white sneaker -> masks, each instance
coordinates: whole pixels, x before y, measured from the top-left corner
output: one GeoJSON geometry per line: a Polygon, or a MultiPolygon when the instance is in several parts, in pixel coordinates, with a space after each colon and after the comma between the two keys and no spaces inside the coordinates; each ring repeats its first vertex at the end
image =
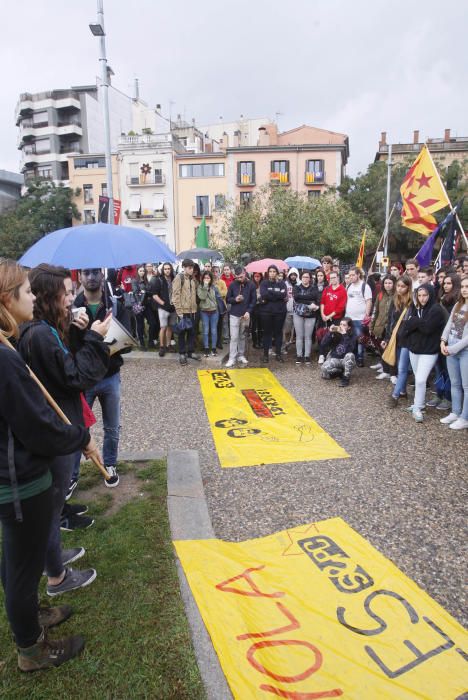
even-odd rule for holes
{"type": "Polygon", "coordinates": [[[324,363],[325,359],[326,358],[322,355],[320,355],[318,359],[318,364],[320,365],[324,363]]]}
{"type": "Polygon", "coordinates": [[[459,417],[456,421],[452,422],[449,427],[454,430],[467,429],[468,427],[468,420],[462,419],[464,418],[459,417]]]}
{"type": "Polygon", "coordinates": [[[382,373],[377,374],[376,379],[379,380],[390,379],[390,374],[384,372],[380,372],[382,373]]]}
{"type": "Polygon", "coordinates": [[[248,364],[248,360],[242,355],[237,357],[237,361],[241,363],[242,365],[246,365],[248,364]]]}
{"type": "Polygon", "coordinates": [[[450,413],[450,414],[439,420],[443,424],[449,424],[453,423],[459,419],[458,415],[454,413],[450,413]]]}
{"type": "Polygon", "coordinates": [[[226,364],[225,367],[227,368],[231,368],[235,366],[236,362],[235,360],[229,359],[226,364]]]}
{"type": "Polygon", "coordinates": [[[378,364],[371,365],[370,368],[371,369],[379,371],[383,371],[383,365],[380,363],[376,363],[378,364]]]}
{"type": "Polygon", "coordinates": [[[419,423],[423,422],[424,420],[423,414],[422,414],[421,410],[415,409],[417,410],[413,410],[412,414],[415,421],[419,423]]]}
{"type": "Polygon", "coordinates": [[[390,382],[394,385],[396,385],[397,381],[397,377],[395,376],[391,376],[390,378],[390,382]]]}

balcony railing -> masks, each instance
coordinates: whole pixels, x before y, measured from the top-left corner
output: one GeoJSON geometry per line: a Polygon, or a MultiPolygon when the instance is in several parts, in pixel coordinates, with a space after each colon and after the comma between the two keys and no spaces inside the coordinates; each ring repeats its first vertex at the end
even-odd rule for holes
{"type": "Polygon", "coordinates": [[[166,183],[166,176],[163,174],[157,175],[149,173],[146,177],[142,175],[136,176],[127,176],[126,180],[127,186],[164,186],[166,183]]]}
{"type": "Polygon", "coordinates": [[[72,145],[61,145],[60,148],[60,153],[64,154],[73,153],[79,153],[77,154],[83,153],[83,149],[79,146],[75,147],[72,145]]]}
{"type": "Polygon", "coordinates": [[[71,118],[64,120],[60,120],[57,122],[57,126],[59,127],[72,126],[76,126],[81,128],[82,126],[81,120],[76,118],[71,118]]]}
{"type": "Polygon", "coordinates": [[[137,220],[158,220],[167,219],[167,213],[166,208],[162,210],[155,210],[149,211],[145,210],[144,213],[136,212],[128,212],[128,219],[137,220]]]}
{"type": "Polygon", "coordinates": [[[306,171],[305,174],[305,184],[307,185],[316,184],[320,184],[325,182],[325,175],[323,171],[318,171],[314,172],[306,171]]]}
{"type": "Polygon", "coordinates": [[[199,209],[195,206],[192,209],[192,216],[197,219],[202,219],[204,215],[206,219],[208,219],[212,218],[212,213],[211,211],[205,212],[199,209]]]}
{"type": "Polygon", "coordinates": [[[286,185],[290,184],[289,176],[289,172],[271,172],[270,175],[270,180],[271,184],[286,184],[286,185]]]}

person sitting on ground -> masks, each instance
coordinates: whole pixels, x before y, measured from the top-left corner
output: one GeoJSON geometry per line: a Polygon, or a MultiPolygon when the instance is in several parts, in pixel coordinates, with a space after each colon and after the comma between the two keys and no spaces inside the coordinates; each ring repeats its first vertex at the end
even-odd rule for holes
{"type": "Polygon", "coordinates": [[[197,289],[197,293],[202,324],[203,334],[204,357],[208,357],[210,353],[209,344],[211,334],[211,355],[216,357],[217,353],[216,347],[217,339],[218,307],[215,288],[211,271],[203,271],[201,283],[197,289]]]}
{"type": "Polygon", "coordinates": [[[416,302],[413,306],[411,317],[405,320],[403,332],[406,335],[410,358],[415,380],[415,392],[413,404],[410,408],[415,421],[421,423],[424,419],[422,410],[425,406],[426,385],[428,377],[437,360],[441,334],[447,320],[447,312],[436,302],[434,289],[431,284],[423,284],[418,287],[416,302]]]}
{"type": "Polygon", "coordinates": [[[447,362],[448,371],[451,383],[452,405],[450,414],[440,421],[444,424],[449,424],[450,428],[455,430],[468,428],[468,276],[461,278],[460,293],[459,298],[442,333],[440,349],[447,362]]]}
{"type": "Polygon", "coordinates": [[[162,357],[171,350],[171,343],[173,328],[176,322],[176,315],[175,308],[172,302],[172,286],[174,279],[174,271],[172,265],[167,262],[162,265],[162,274],[153,280],[151,290],[154,302],[158,308],[158,312],[160,328],[160,343],[159,356],[162,357]]]}
{"type": "Polygon", "coordinates": [[[318,311],[319,311],[319,292],[317,286],[311,286],[311,275],[308,270],[304,270],[302,274],[300,283],[296,285],[293,290],[294,298],[294,325],[296,336],[296,364],[306,363],[310,364],[311,358],[312,338],[318,311]]]}
{"type": "Polygon", "coordinates": [[[357,342],[352,319],[346,317],[340,321],[339,326],[335,325],[331,326],[322,343],[322,347],[327,354],[325,361],[321,368],[321,374],[323,379],[331,379],[341,375],[340,387],[345,387],[349,386],[352,371],[356,364],[355,356],[357,349],[357,342]]]}
{"type": "MultiPolygon", "coordinates": [[[[103,321],[95,321],[88,331],[88,316],[82,311],[72,323],[83,333],[80,346],[75,353],[71,349],[69,338],[72,305],[74,297],[70,270],[42,263],[29,273],[31,289],[36,298],[34,306],[34,320],[22,325],[18,349],[23,358],[58,404],[73,425],[84,425],[82,392],[91,388],[105,376],[109,363],[109,348],[103,341],[111,321],[110,316],[103,321]]],[[[44,569],[48,575],[47,594],[53,596],[86,586],[95,580],[96,574],[94,569],[76,570],[67,565],[84,555],[85,550],[81,547],[62,551],[60,532],[63,507],[69,514],[64,516],[66,521],[75,520],[73,529],[86,528],[93,524],[93,519],[83,515],[87,508],[79,505],[80,514],[71,511],[71,506],[65,506],[65,499],[73,472],[74,454],[57,457],[49,464],[53,483],[52,519],[44,569]]]]}
{"type": "Polygon", "coordinates": [[[246,333],[249,327],[251,315],[255,307],[256,301],[256,292],[254,284],[247,278],[245,270],[241,265],[235,268],[235,279],[229,287],[227,295],[227,303],[229,307],[230,348],[228,361],[225,366],[228,368],[234,367],[237,361],[242,365],[247,365],[248,361],[245,356],[246,333]]]}
{"type": "Polygon", "coordinates": [[[175,277],[172,286],[172,303],[175,308],[179,323],[184,319],[185,323],[185,328],[181,329],[178,334],[179,354],[179,361],[181,365],[186,365],[189,358],[199,361],[202,357],[194,352],[195,336],[195,329],[197,309],[197,294],[198,282],[193,279],[194,267],[194,261],[190,259],[184,259],[182,262],[183,271],[175,277]]]}
{"type": "Polygon", "coordinates": [[[260,285],[260,294],[262,302],[261,312],[261,316],[263,331],[263,361],[265,364],[269,362],[269,353],[274,338],[276,355],[276,359],[279,363],[284,361],[281,354],[282,338],[282,331],[286,314],[287,289],[284,281],[278,279],[278,267],[272,263],[267,270],[267,279],[263,280],[260,285]]]}
{"type": "MultiPolygon", "coordinates": [[[[2,584],[7,617],[18,651],[18,666],[21,671],[30,672],[57,666],[80,654],[84,647],[84,637],[76,636],[53,640],[48,638],[47,630],[69,618],[73,610],[67,605],[50,608],[39,608],[39,584],[43,571],[52,515],[52,478],[49,467],[55,457],[83,450],[87,457],[100,459],[95,442],[84,425],[66,425],[46,402],[43,394],[31,376],[20,354],[5,346],[2,341],[0,345],[0,518],[2,533],[2,584]]],[[[14,344],[19,335],[18,325],[32,320],[34,299],[26,271],[13,261],[0,258],[0,332],[14,344]]]]}
{"type": "MultiPolygon", "coordinates": [[[[346,289],[347,293],[346,316],[352,319],[355,333],[358,339],[363,333],[363,326],[369,322],[372,310],[372,291],[370,286],[365,282],[363,270],[355,266],[350,268],[349,272],[351,281],[346,289]]],[[[358,341],[357,365],[360,367],[364,366],[365,349],[363,344],[358,341]]]]}
{"type": "MultiPolygon", "coordinates": [[[[332,324],[337,324],[344,316],[347,300],[347,292],[343,285],[340,284],[338,274],[332,271],[329,276],[329,285],[323,291],[320,306],[320,314],[323,325],[328,327],[332,324]]],[[[323,365],[324,359],[324,351],[319,347],[319,354],[318,363],[323,365]]]]}

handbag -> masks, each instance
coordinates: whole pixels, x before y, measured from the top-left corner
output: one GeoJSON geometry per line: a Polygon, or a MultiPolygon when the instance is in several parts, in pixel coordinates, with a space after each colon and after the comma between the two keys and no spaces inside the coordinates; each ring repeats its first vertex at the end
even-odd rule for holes
{"type": "Polygon", "coordinates": [[[129,291],[131,292],[124,292],[124,307],[131,310],[136,302],[135,295],[133,291],[129,291]]]}
{"type": "Polygon", "coordinates": [[[192,329],[193,325],[192,319],[191,318],[186,316],[182,316],[177,322],[174,327],[174,332],[178,334],[179,334],[188,330],[192,329]]]}
{"type": "Polygon", "coordinates": [[[133,304],[132,309],[132,310],[135,315],[139,315],[143,313],[145,309],[145,308],[141,303],[137,302],[133,304]]]}
{"type": "Polygon", "coordinates": [[[408,307],[405,307],[402,312],[393,330],[392,334],[388,343],[382,355],[382,360],[391,366],[395,366],[397,353],[396,351],[397,335],[400,326],[408,310],[408,307]]]}
{"type": "Polygon", "coordinates": [[[315,312],[311,310],[309,305],[307,304],[301,303],[297,303],[295,302],[293,306],[293,310],[295,314],[301,317],[309,318],[313,316],[315,312]]]}

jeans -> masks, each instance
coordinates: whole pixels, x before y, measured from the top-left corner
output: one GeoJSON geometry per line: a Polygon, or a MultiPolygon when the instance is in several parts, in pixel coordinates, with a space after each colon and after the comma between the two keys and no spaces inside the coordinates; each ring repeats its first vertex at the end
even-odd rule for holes
{"type": "Polygon", "coordinates": [[[447,366],[451,384],[452,406],[452,412],[456,414],[461,418],[468,421],[468,347],[456,354],[447,356],[447,366]]]}
{"type": "Polygon", "coordinates": [[[296,336],[296,354],[300,357],[310,357],[312,344],[312,337],[316,319],[315,317],[307,318],[294,314],[293,319],[296,336]]]}
{"type": "Polygon", "coordinates": [[[249,323],[245,321],[243,317],[239,317],[229,314],[230,338],[230,343],[229,360],[235,361],[237,357],[244,356],[245,350],[245,333],[249,323]]]}
{"type": "Polygon", "coordinates": [[[196,314],[183,314],[183,318],[190,318],[192,322],[192,327],[178,334],[178,349],[180,354],[192,353],[194,350],[195,341],[196,319],[196,314]]]}
{"type": "Polygon", "coordinates": [[[208,313],[202,310],[201,313],[201,317],[203,332],[203,347],[207,350],[209,347],[209,336],[211,330],[211,348],[214,350],[217,344],[217,329],[218,319],[219,315],[217,311],[213,313],[208,313]]]}
{"type": "Polygon", "coordinates": [[[47,547],[45,562],[45,570],[48,576],[53,577],[58,577],[63,573],[61,538],[60,523],[61,519],[61,515],[73,470],[75,454],[56,457],[50,464],[50,470],[52,474],[52,493],[51,522],[47,547]]]}
{"type": "MultiPolygon", "coordinates": [[[[362,320],[353,320],[354,334],[357,339],[362,335],[362,320]]],[[[365,352],[363,344],[358,343],[357,348],[357,358],[360,360],[364,359],[365,352]]]]}
{"type": "Polygon", "coordinates": [[[103,449],[103,460],[105,466],[113,466],[117,463],[120,429],[120,404],[121,384],[120,371],[111,376],[103,379],[95,385],[92,389],[85,392],[85,398],[91,409],[97,397],[101,407],[104,432],[103,449]]]}
{"type": "Polygon", "coordinates": [[[415,380],[415,391],[413,407],[420,410],[425,407],[426,387],[427,379],[437,360],[437,353],[433,354],[415,354],[410,351],[410,359],[414,374],[415,380]]]}
{"type": "Polygon", "coordinates": [[[282,331],[286,314],[287,313],[281,313],[279,314],[263,314],[261,315],[263,330],[263,342],[264,356],[268,355],[269,350],[272,345],[272,341],[274,337],[276,355],[281,355],[282,339],[282,331]]]}
{"type": "Polygon", "coordinates": [[[438,398],[451,401],[451,389],[447,367],[446,356],[439,354],[437,360],[435,367],[435,382],[434,382],[437,392],[438,398]]]}
{"type": "Polygon", "coordinates": [[[32,646],[40,636],[41,630],[38,621],[38,589],[43,570],[47,544],[50,529],[52,498],[52,487],[41,493],[21,501],[23,522],[16,521],[13,503],[0,504],[0,516],[3,543],[2,547],[1,578],[5,596],[5,606],[7,615],[17,646],[24,647],[32,646]]]}
{"type": "Polygon", "coordinates": [[[398,365],[397,381],[392,394],[394,398],[399,398],[400,394],[406,393],[406,388],[408,376],[409,364],[409,350],[405,346],[397,349],[398,365]]]}

